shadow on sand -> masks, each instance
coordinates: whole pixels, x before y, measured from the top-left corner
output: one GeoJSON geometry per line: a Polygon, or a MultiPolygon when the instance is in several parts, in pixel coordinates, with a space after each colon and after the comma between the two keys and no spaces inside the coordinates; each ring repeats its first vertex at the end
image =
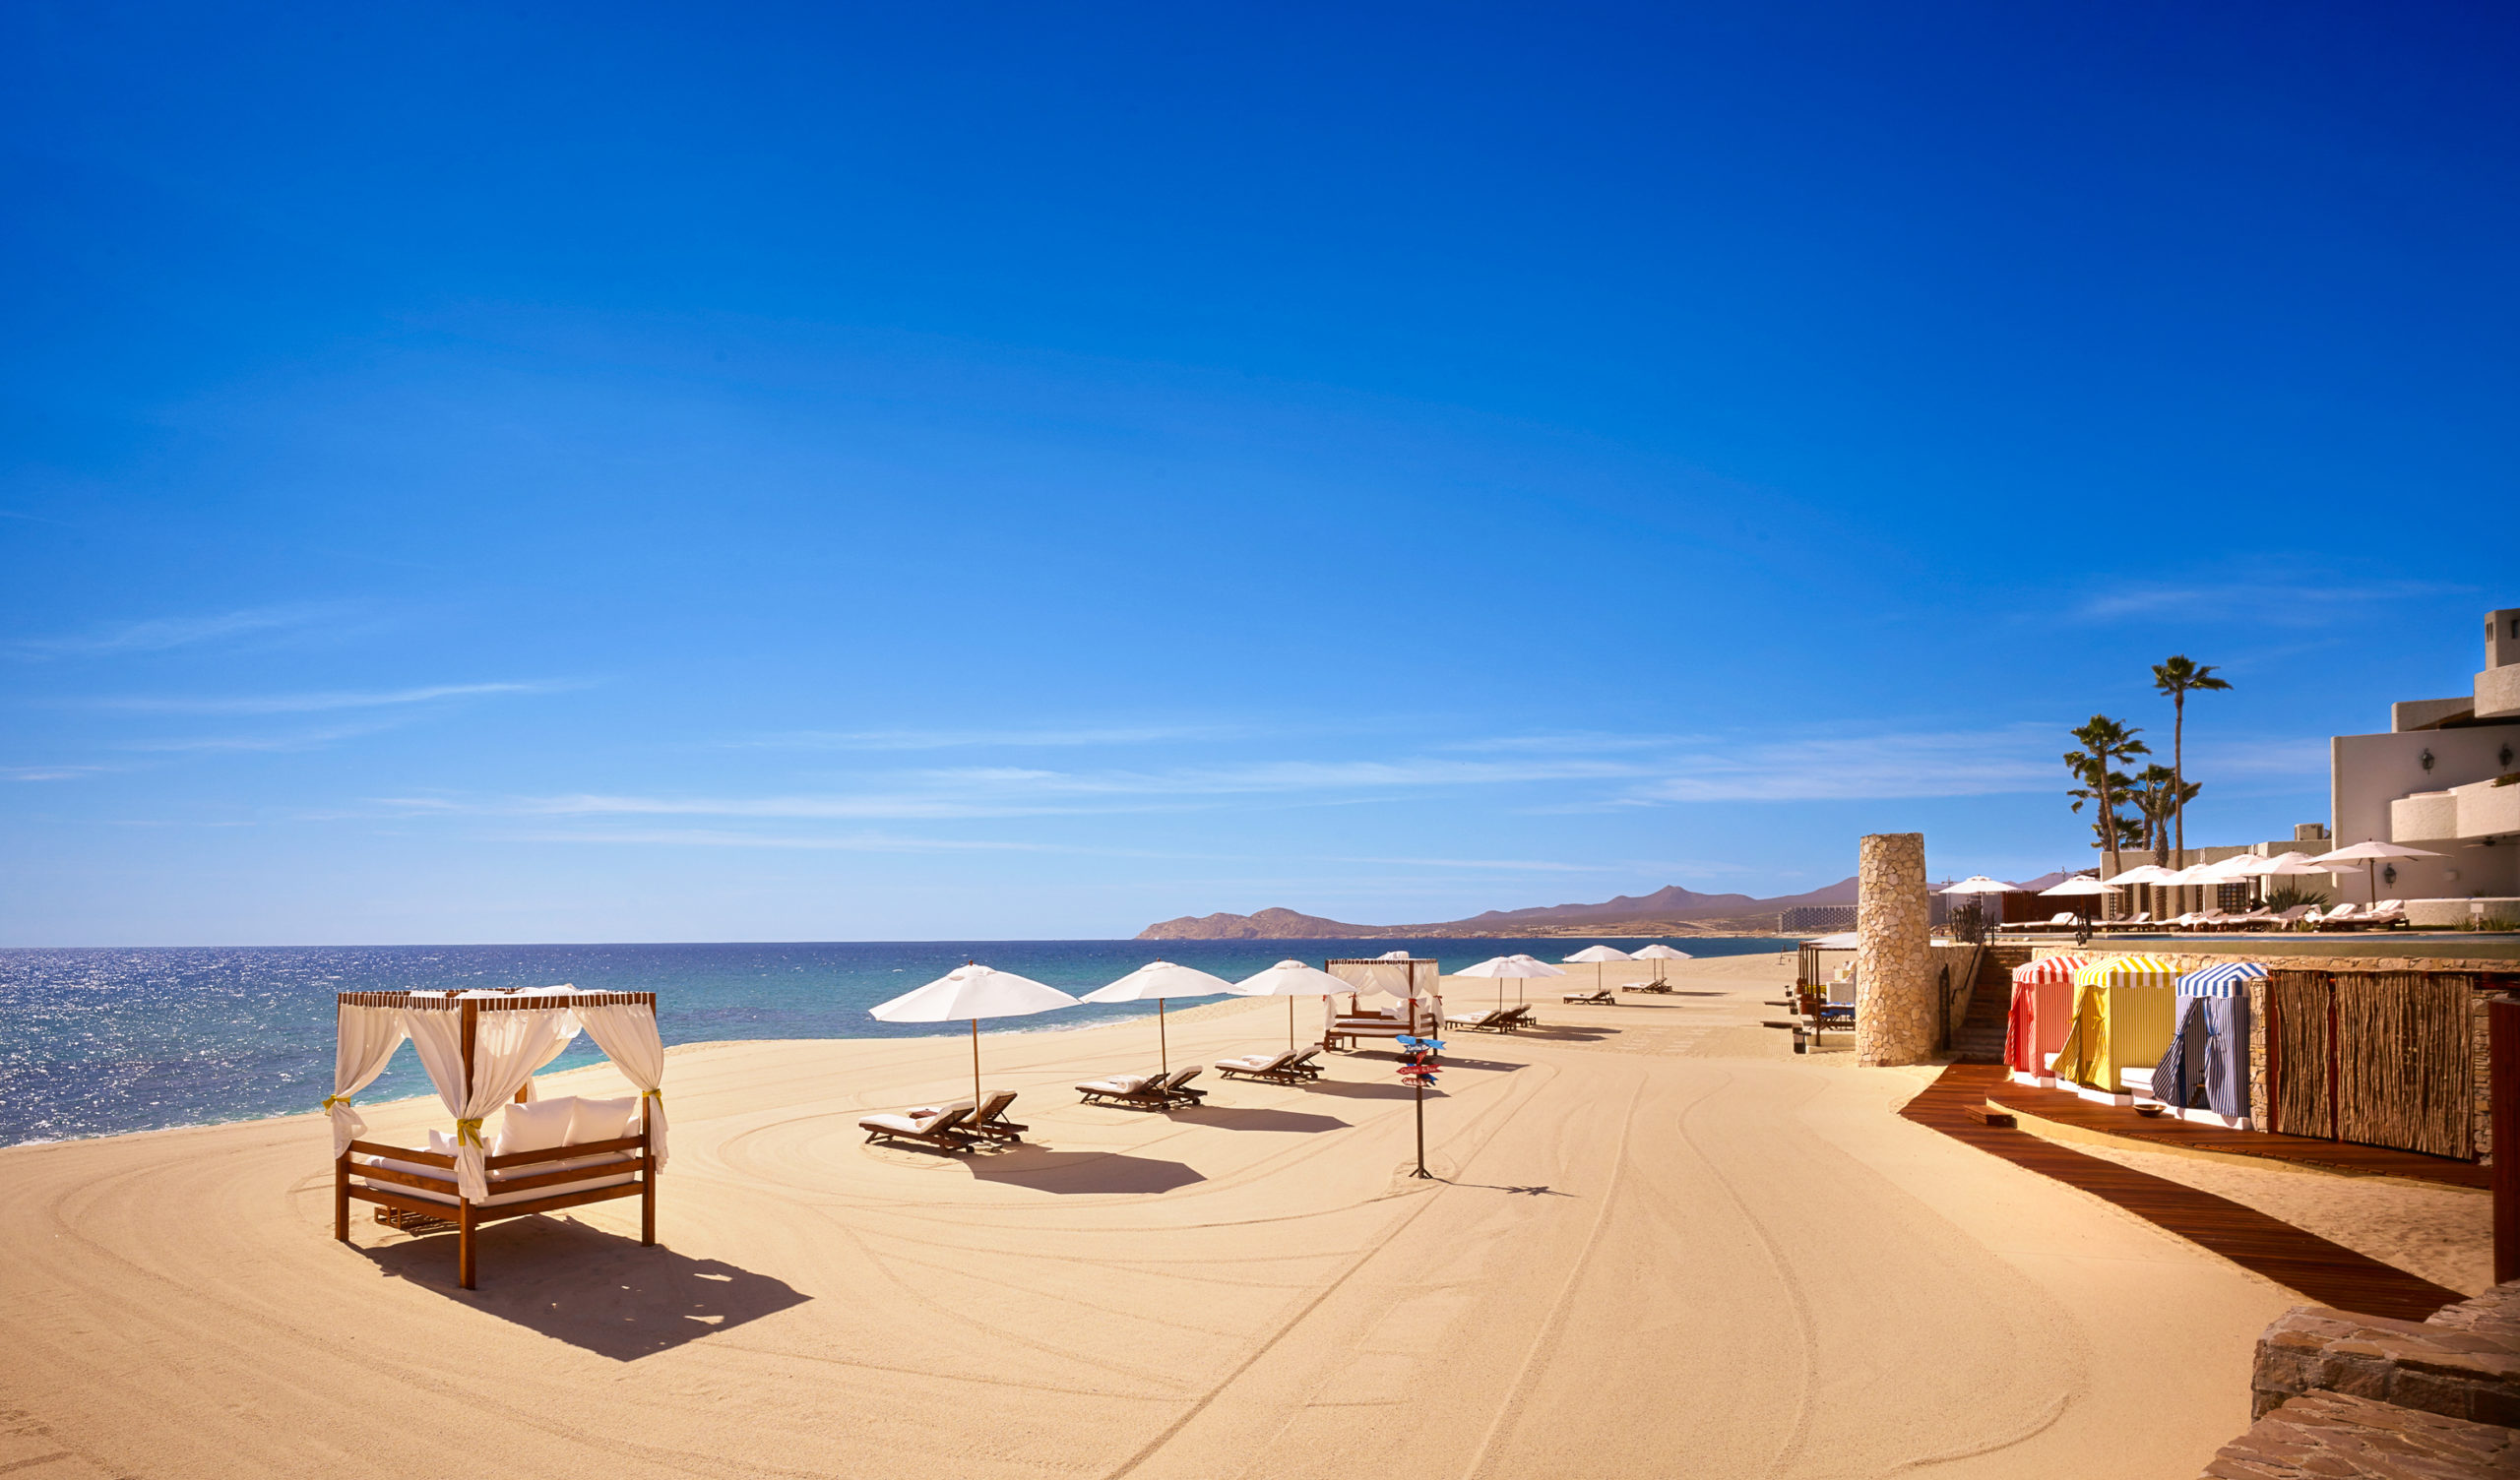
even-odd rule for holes
{"type": "Polygon", "coordinates": [[[965,1163],[975,1180],[1023,1186],[1057,1195],[1132,1193],[1160,1193],[1205,1180],[1203,1176],[1182,1163],[1109,1152],[1062,1152],[1021,1143],[1002,1151],[969,1158],[965,1163]]]}
{"type": "Polygon", "coordinates": [[[1329,1116],[1272,1109],[1207,1105],[1192,1111],[1174,1112],[1188,1116],[1190,1123],[1230,1130],[1295,1133],[1315,1133],[1347,1128],[1348,1122],[1329,1116]]]}
{"type": "Polygon", "coordinates": [[[696,1259],[569,1219],[538,1215],[489,1225],[477,1233],[478,1290],[456,1289],[456,1240],[452,1233],[427,1235],[358,1250],[385,1274],[442,1290],[483,1312],[598,1355],[625,1362],[677,1347],[799,1305],[810,1298],[780,1280],[712,1260],[696,1259]]]}

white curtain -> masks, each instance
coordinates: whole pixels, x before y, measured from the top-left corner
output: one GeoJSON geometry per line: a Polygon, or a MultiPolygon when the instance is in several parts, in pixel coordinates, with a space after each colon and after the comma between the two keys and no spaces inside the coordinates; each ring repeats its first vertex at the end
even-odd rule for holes
{"type": "Polygon", "coordinates": [[[401,1009],[343,1005],[337,1007],[338,1037],[334,1091],[323,1103],[330,1118],[335,1157],[346,1154],[351,1141],[364,1135],[367,1125],[350,1104],[350,1097],[373,1081],[382,1072],[406,1035],[401,1009]]]}
{"type": "Polygon", "coordinates": [[[661,1087],[664,1065],[664,1054],[653,1009],[643,1004],[581,1007],[576,1013],[588,1033],[628,1080],[642,1092],[642,1109],[656,1165],[662,1170],[667,1160],[666,1122],[661,1087]]]}
{"type": "Polygon", "coordinates": [[[536,1075],[567,1050],[581,1030],[582,1024],[574,1011],[566,1015],[563,1031],[541,1062],[534,1066],[522,1088],[526,1100],[531,1103],[538,1099],[538,1091],[532,1075],[536,1075]]]}
{"type": "Polygon", "coordinates": [[[456,1178],[461,1196],[478,1202],[489,1196],[481,1126],[489,1114],[514,1096],[537,1067],[548,1062],[567,1039],[572,1013],[566,1010],[480,1011],[477,1016],[471,1095],[465,1097],[461,1010],[408,1011],[404,1015],[406,1027],[442,1101],[457,1119],[456,1178]]]}

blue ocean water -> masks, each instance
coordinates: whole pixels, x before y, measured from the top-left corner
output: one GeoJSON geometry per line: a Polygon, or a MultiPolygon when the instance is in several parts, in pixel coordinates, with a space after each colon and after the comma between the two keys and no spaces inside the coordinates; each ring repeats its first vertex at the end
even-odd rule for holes
{"type": "MultiPolygon", "coordinates": [[[[1116,941],[20,950],[0,951],[0,1145],[311,1112],[331,1089],[335,992],[362,990],[505,988],[547,985],[659,992],[660,1028],[666,1044],[736,1039],[917,1036],[964,1031],[958,1024],[888,1024],[865,1011],[972,959],[1080,994],[1160,957],[1238,980],[1283,958],[1367,957],[1403,948],[1454,970],[1500,954],[1563,955],[1584,943],[1572,940],[1367,941],[1116,941]]],[[[1049,1030],[1152,1013],[1152,1005],[1090,1005],[1003,1023],[1004,1030],[1049,1030]]],[[[360,1099],[373,1102],[428,1092],[425,1077],[408,1046],[360,1099]]],[[[1681,947],[1697,956],[1775,953],[1780,943],[1760,938],[1689,939],[1681,947]]],[[[583,1036],[553,1068],[595,1062],[599,1056],[583,1036]]]]}

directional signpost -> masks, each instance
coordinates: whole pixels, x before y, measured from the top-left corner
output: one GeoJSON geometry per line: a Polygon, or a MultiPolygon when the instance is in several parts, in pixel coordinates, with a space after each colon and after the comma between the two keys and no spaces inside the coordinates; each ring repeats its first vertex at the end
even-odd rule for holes
{"type": "Polygon", "coordinates": [[[1403,1034],[1398,1036],[1397,1042],[1402,1055],[1402,1063],[1398,1073],[1416,1090],[1418,1158],[1413,1177],[1432,1180],[1432,1175],[1425,1167],[1424,1146],[1423,1097],[1426,1088],[1435,1081],[1440,1066],[1437,1060],[1444,1043],[1438,1040],[1418,1038],[1403,1034]]]}

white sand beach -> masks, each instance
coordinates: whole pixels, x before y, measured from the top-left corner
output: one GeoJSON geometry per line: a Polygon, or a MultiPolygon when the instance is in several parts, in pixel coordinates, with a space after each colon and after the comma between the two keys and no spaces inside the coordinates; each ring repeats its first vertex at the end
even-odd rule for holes
{"type": "MultiPolygon", "coordinates": [[[[1537,991],[1549,1032],[1457,1037],[1427,1119],[1435,1182],[1410,1180],[1413,1108],[1387,1054],[1338,1055],[1312,1087],[1218,1082],[1206,1107],[1167,1115],[1079,1105],[1071,1082],[1152,1060],[1152,1022],[986,1037],[987,1081],[1019,1089],[1027,1145],[967,1159],[862,1146],[857,1115],[968,1093],[969,1045],[960,1038],[718,1044],[675,1051],[665,1083],[674,1122],[657,1250],[637,1246],[635,1202],[496,1225],[483,1237],[479,1290],[456,1290],[451,1239],[397,1234],[358,1216],[348,1248],[332,1241],[329,1147],[316,1116],[0,1150],[1,1473],[16,1476],[881,1476],[885,1477],[1573,1476],[2188,1475],[2246,1423],[2250,1342],[2296,1296],[2101,1202],[1896,1117],[1922,1079],[1788,1053],[1785,1035],[1756,1025],[1791,960],[1761,956],[1675,964],[1680,995],[1571,1009],[1537,991]]],[[[1175,1063],[1285,1042],[1283,1003],[1228,1002],[1172,1018],[1175,1063]]],[[[413,1141],[440,1112],[417,1100],[370,1110],[374,1138],[413,1141]]],[[[606,1067],[555,1078],[554,1092],[619,1090],[606,1067]]]]}

